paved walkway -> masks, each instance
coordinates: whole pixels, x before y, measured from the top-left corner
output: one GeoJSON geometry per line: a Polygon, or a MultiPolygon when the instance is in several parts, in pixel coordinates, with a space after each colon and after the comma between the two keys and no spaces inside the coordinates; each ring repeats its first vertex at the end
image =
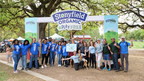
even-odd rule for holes
{"type": "MultiPolygon", "coordinates": [[[[50,77],[43,75],[39,73],[28,70],[29,71],[22,71],[26,73],[34,76],[44,80],[47,81],[60,81],[55,79],[54,79],[50,77]]],[[[5,61],[1,60],[0,59],[0,63],[6,64],[7,65],[13,67],[13,64],[10,64],[5,61]]],[[[19,66],[18,70],[22,69],[20,68],[19,66]]]]}

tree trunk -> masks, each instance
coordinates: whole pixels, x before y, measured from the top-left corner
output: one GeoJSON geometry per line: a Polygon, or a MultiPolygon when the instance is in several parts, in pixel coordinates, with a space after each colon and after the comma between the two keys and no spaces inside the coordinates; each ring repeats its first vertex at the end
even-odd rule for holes
{"type": "Polygon", "coordinates": [[[45,38],[45,30],[47,23],[40,23],[39,26],[39,38],[41,38],[41,39],[45,38]]]}

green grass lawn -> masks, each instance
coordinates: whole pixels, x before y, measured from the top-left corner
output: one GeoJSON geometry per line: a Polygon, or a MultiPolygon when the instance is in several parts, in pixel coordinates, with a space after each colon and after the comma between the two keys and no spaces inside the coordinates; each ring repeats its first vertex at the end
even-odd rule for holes
{"type": "Polygon", "coordinates": [[[136,41],[133,42],[134,46],[132,48],[140,49],[144,49],[144,42],[136,41]]]}
{"type": "Polygon", "coordinates": [[[8,78],[9,77],[7,73],[3,71],[0,71],[0,81],[6,81],[8,78]]]}

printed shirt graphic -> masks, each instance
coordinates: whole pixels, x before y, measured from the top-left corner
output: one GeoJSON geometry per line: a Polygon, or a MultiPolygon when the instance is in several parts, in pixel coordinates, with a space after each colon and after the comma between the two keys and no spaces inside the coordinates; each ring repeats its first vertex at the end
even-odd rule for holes
{"type": "Polygon", "coordinates": [[[13,54],[20,54],[21,51],[20,46],[21,45],[13,45],[14,51],[13,49],[13,54]]]}
{"type": "Polygon", "coordinates": [[[64,56],[68,56],[68,52],[66,52],[66,46],[64,44],[62,47],[62,55],[64,56]]]}
{"type": "Polygon", "coordinates": [[[22,55],[27,55],[28,49],[30,48],[30,44],[26,45],[21,45],[22,55]]]}
{"type": "Polygon", "coordinates": [[[51,52],[55,52],[56,50],[56,48],[57,44],[51,44],[50,49],[51,52]]]}
{"type": "Polygon", "coordinates": [[[57,52],[58,54],[62,54],[62,45],[58,45],[57,48],[57,52]]]}
{"type": "Polygon", "coordinates": [[[32,43],[30,50],[30,51],[33,55],[37,55],[39,51],[38,48],[40,45],[39,43],[32,43]]]}
{"type": "Polygon", "coordinates": [[[42,43],[42,49],[41,50],[42,54],[47,54],[48,53],[48,49],[49,45],[47,44],[42,43]]]}

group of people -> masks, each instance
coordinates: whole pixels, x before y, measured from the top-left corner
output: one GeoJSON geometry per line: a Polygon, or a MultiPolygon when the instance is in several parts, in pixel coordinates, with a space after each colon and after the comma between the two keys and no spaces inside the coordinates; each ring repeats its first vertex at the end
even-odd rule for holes
{"type": "Polygon", "coordinates": [[[124,70],[124,72],[128,72],[128,48],[129,46],[133,46],[133,44],[132,42],[130,43],[126,41],[124,37],[123,36],[120,43],[116,43],[115,38],[113,38],[111,39],[112,43],[108,44],[106,39],[100,40],[102,39],[95,40],[97,41],[89,40],[91,41],[80,40],[76,40],[72,38],[71,40],[66,41],[63,39],[59,40],[55,40],[51,38],[47,39],[44,39],[36,41],[36,38],[32,38],[32,43],[28,43],[30,42],[27,40],[25,40],[21,45],[18,40],[13,40],[11,48],[8,44],[6,50],[8,54],[12,51],[12,57],[14,61],[14,73],[18,73],[17,68],[20,59],[21,57],[22,65],[22,70],[32,69],[34,67],[37,69],[41,68],[45,68],[49,66],[53,67],[55,64],[55,56],[57,56],[57,63],[60,68],[60,66],[64,66],[66,67],[71,66],[75,68],[75,70],[78,70],[82,68],[96,68],[99,70],[106,70],[111,71],[112,69],[117,71],[124,70]],[[77,48],[77,50],[72,52],[67,52],[66,47],[67,44],[76,44],[77,48]],[[30,54],[30,61],[28,65],[27,64],[27,55],[30,54]],[[121,58],[121,63],[120,65],[118,61],[119,57],[121,58]],[[124,68],[124,58],[126,62],[126,68],[124,68]],[[38,57],[43,57],[39,60],[38,62],[38,57]],[[39,62],[41,60],[41,65],[40,67],[39,62]],[[104,65],[101,69],[102,64],[104,64],[104,65]],[[103,62],[102,60],[103,57],[103,62]],[[113,67],[112,65],[113,63],[113,67]],[[121,65],[121,69],[120,67],[121,65]]]}

